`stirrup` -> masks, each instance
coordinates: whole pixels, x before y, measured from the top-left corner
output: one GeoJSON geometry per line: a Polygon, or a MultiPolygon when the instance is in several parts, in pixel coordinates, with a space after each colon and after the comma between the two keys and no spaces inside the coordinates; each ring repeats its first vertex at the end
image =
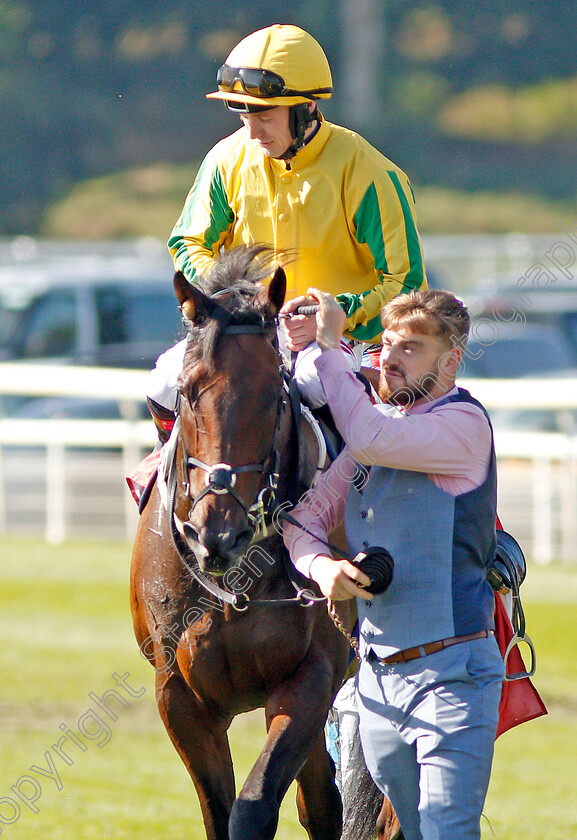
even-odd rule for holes
{"type": "Polygon", "coordinates": [[[534,646],[531,639],[527,633],[520,634],[517,630],[513,635],[504,654],[503,659],[506,665],[509,656],[513,648],[520,642],[525,642],[529,648],[531,656],[530,665],[530,669],[512,674],[506,674],[505,681],[513,681],[534,676],[536,669],[536,654],[534,646]]]}

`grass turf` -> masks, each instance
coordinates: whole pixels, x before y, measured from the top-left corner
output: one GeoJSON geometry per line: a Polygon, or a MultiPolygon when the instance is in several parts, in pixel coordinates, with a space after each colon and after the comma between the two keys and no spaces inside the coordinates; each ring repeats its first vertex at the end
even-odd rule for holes
{"type": "MultiPolygon", "coordinates": [[[[4,837],[24,840],[47,835],[53,840],[87,840],[110,837],[120,840],[160,836],[167,840],[199,840],[204,836],[198,803],[188,775],[169,742],[155,709],[152,668],[140,657],[132,633],[128,602],[129,545],[73,542],[56,547],[36,541],[2,536],[0,540],[0,639],[0,828],[4,837]],[[111,688],[125,701],[110,700],[108,708],[116,720],[101,710],[97,701],[111,688]],[[67,761],[54,750],[59,741],[67,761]]],[[[538,669],[535,682],[549,708],[549,715],[505,733],[497,742],[493,773],[483,821],[483,840],[563,840],[577,836],[577,807],[574,794],[575,769],[574,737],[577,708],[577,684],[572,643],[577,627],[577,569],[556,565],[530,568],[523,590],[528,629],[538,651],[538,669]]],[[[242,783],[264,740],[262,712],[240,716],[232,726],[231,739],[238,783],[242,783]]],[[[306,836],[297,819],[292,789],[283,803],[278,840],[297,840],[306,836]]]]}

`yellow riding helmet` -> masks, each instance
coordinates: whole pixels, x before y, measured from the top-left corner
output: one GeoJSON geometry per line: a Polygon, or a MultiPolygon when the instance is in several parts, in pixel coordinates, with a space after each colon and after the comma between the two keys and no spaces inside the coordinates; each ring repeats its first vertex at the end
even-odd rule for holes
{"type": "Polygon", "coordinates": [[[248,35],[235,46],[217,73],[218,91],[207,94],[207,98],[217,99],[254,106],[273,107],[280,105],[289,106],[318,99],[329,99],[332,93],[332,78],[329,63],[321,46],[312,36],[297,26],[275,24],[248,35]]]}

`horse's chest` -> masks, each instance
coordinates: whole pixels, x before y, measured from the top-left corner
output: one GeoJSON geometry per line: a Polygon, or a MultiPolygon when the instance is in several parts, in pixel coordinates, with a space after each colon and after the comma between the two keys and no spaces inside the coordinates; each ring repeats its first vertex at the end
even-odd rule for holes
{"type": "Polygon", "coordinates": [[[201,638],[184,639],[188,653],[181,665],[186,669],[188,682],[202,696],[218,696],[221,703],[226,698],[224,705],[231,706],[244,703],[248,709],[257,705],[271,687],[281,683],[295,670],[306,653],[306,634],[296,634],[274,622],[262,612],[247,618],[246,613],[229,616],[212,616],[211,624],[201,638]]]}

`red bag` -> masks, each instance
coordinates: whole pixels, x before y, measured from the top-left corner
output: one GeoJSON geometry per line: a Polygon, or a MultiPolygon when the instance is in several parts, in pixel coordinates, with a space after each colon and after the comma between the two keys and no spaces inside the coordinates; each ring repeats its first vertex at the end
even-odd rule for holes
{"type": "MultiPolygon", "coordinates": [[[[547,710],[541,698],[528,676],[511,681],[504,680],[499,708],[499,720],[496,737],[508,730],[522,723],[547,714],[547,710]]],[[[514,632],[502,597],[497,594],[495,598],[495,631],[500,650],[504,658],[514,632]]],[[[521,656],[518,646],[513,645],[506,662],[506,671],[508,675],[525,672],[525,665],[521,656]]]]}
{"type": "MultiPolygon", "coordinates": [[[[547,709],[528,676],[520,679],[504,681],[499,708],[499,720],[496,737],[510,729],[522,723],[547,714],[547,709]]],[[[507,675],[525,673],[526,669],[521,654],[517,645],[513,646],[507,656],[508,645],[515,634],[502,596],[496,593],[494,617],[496,638],[503,658],[507,657],[505,664],[507,675]]],[[[497,530],[503,531],[503,527],[497,515],[496,522],[497,530]]]]}

